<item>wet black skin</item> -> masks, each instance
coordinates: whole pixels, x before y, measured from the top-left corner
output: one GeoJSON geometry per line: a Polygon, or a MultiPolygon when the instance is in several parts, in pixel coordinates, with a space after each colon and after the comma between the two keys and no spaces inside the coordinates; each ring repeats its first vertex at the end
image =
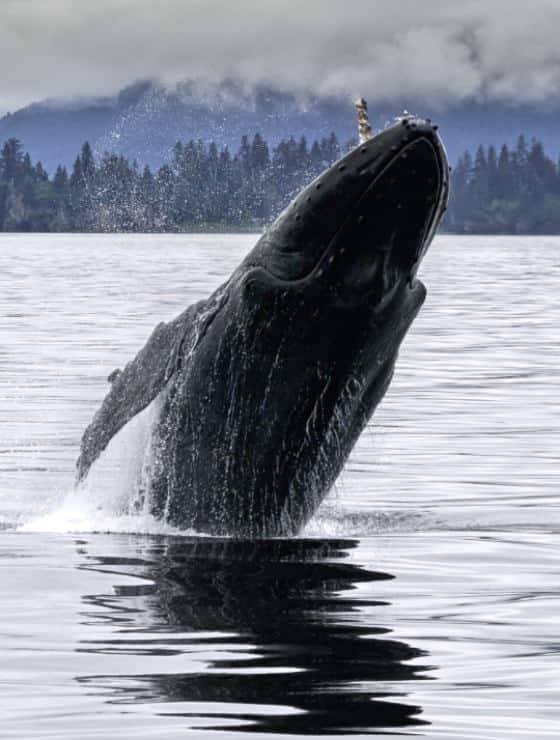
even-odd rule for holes
{"type": "Polygon", "coordinates": [[[169,325],[160,325],[140,355],[116,377],[110,394],[83,437],[79,470],[81,477],[120,427],[161,392],[164,404],[157,430],[150,496],[152,512],[175,525],[213,534],[257,537],[295,534],[310,518],[338,476],[354,444],[389,385],[401,341],[424,300],[425,288],[414,275],[446,207],[448,188],[448,164],[435,127],[420,119],[406,118],[356,148],[304,189],[269,229],[226,284],[207,301],[195,306],[169,325]]]}

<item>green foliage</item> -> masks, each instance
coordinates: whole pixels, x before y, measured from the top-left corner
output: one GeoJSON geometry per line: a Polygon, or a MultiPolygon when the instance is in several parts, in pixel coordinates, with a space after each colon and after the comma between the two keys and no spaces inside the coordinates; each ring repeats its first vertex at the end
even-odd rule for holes
{"type": "Polygon", "coordinates": [[[271,152],[264,138],[258,133],[251,139],[245,135],[236,154],[232,155],[227,147],[219,150],[215,143],[207,144],[201,141],[176,142],[170,161],[154,173],[146,166],[142,171],[136,163],[109,152],[96,160],[89,143],[85,143],[75,161],[70,174],[59,165],[51,181],[40,163],[34,166],[19,141],[12,139],[5,144],[0,157],[0,230],[39,231],[106,231],[111,232],[211,230],[217,227],[237,229],[258,228],[269,221],[307,181],[340,156],[341,151],[335,135],[313,144],[310,150],[305,139],[283,141],[271,152]]]}
{"type": "MultiPolygon", "coordinates": [[[[305,138],[284,140],[272,149],[258,132],[253,138],[244,135],[237,153],[200,141],[176,142],[170,161],[155,172],[110,152],[97,159],[86,141],[69,172],[59,165],[51,180],[39,161],[35,166],[17,139],[8,139],[0,150],[0,231],[67,231],[158,232],[257,229],[271,220],[305,184],[344,153],[334,134],[309,145],[305,138]]],[[[479,147],[475,153],[465,152],[452,173],[452,196],[444,225],[446,230],[461,233],[560,233],[560,167],[545,154],[541,141],[533,139],[529,145],[521,135],[514,148],[479,147]]]]}
{"type": "Polygon", "coordinates": [[[460,158],[452,175],[450,204],[443,226],[449,231],[461,233],[517,233],[560,234],[560,169],[545,153],[542,143],[534,138],[528,147],[525,137],[520,135],[513,151],[503,144],[498,155],[493,145],[487,149],[479,147],[474,158],[468,151],[460,158]]]}

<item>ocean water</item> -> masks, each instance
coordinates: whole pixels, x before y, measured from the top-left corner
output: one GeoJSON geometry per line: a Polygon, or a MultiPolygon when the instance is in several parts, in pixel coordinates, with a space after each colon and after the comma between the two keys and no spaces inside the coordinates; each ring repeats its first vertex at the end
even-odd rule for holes
{"type": "Polygon", "coordinates": [[[114,236],[84,235],[0,235],[0,735],[3,739],[116,738],[214,738],[410,735],[432,738],[556,738],[560,736],[560,340],[560,238],[438,237],[420,270],[429,296],[403,345],[393,383],[329,498],[299,538],[254,542],[215,539],[171,530],[134,510],[129,484],[145,453],[153,409],[148,409],[115,440],[83,489],[74,489],[74,470],[80,436],[107,390],[106,376],[137,353],[154,326],[218,287],[256,240],[254,235],[114,236]]]}

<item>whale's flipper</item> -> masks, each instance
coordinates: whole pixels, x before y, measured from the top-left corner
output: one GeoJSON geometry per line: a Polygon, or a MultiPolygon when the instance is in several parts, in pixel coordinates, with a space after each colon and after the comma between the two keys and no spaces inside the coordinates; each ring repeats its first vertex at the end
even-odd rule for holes
{"type": "Polygon", "coordinates": [[[202,301],[191,306],[171,322],[159,324],[154,330],[147,343],[134,359],[125,366],[124,370],[111,373],[110,380],[112,387],[90,425],[85,431],[81,441],[81,452],[77,464],[79,480],[83,479],[91,466],[105,448],[114,435],[132,418],[149,405],[163,389],[180,365],[182,350],[197,325],[196,319],[207,302],[202,301]]]}

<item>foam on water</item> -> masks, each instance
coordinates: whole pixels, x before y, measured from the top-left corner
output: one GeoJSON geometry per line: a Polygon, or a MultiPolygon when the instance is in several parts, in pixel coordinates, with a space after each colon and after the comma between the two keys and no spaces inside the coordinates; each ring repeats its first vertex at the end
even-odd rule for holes
{"type": "Polygon", "coordinates": [[[158,396],[147,408],[135,417],[112,439],[104,452],[94,464],[85,480],[75,485],[63,499],[62,503],[52,511],[24,523],[17,529],[24,532],[49,532],[60,533],[83,532],[107,532],[149,534],[192,534],[192,532],[181,532],[163,521],[155,519],[150,513],[149,490],[149,479],[153,456],[153,431],[159,417],[163,401],[162,396],[158,396]]]}
{"type": "MultiPolygon", "coordinates": [[[[150,477],[154,454],[153,435],[165,399],[162,394],[118,432],[92,466],[86,478],[72,487],[62,498],[61,502],[50,511],[34,517],[16,526],[8,521],[0,520],[0,528],[13,528],[21,532],[69,534],[99,532],[149,535],[208,536],[190,529],[178,529],[164,520],[155,518],[151,513],[149,490],[150,477]]],[[[301,533],[302,537],[368,536],[388,532],[409,532],[431,528],[428,519],[413,511],[384,511],[360,512],[346,510],[342,504],[339,486],[335,489],[301,533]]]]}

